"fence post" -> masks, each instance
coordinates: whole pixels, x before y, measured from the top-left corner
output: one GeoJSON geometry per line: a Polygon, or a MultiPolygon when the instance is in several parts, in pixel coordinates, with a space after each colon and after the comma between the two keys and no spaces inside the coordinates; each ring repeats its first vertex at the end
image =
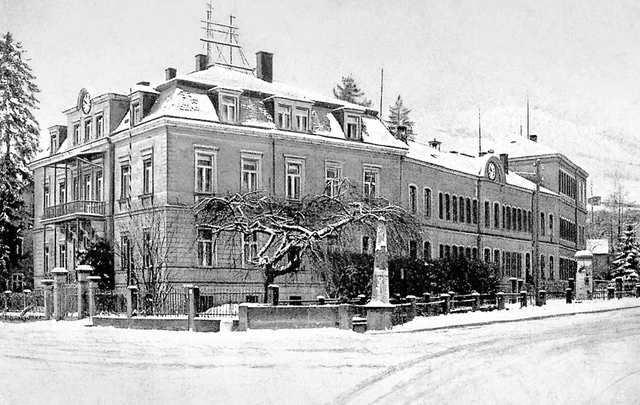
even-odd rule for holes
{"type": "Polygon", "coordinates": [[[21,311],[25,311],[27,307],[27,297],[31,292],[31,290],[29,289],[24,289],[23,292],[23,310],[21,311]]]}
{"type": "Polygon", "coordinates": [[[417,312],[416,303],[417,299],[415,295],[410,295],[405,298],[410,302],[408,321],[412,320],[417,316],[417,312]]]}
{"type": "Polygon", "coordinates": [[[54,279],[45,279],[41,281],[41,282],[44,287],[44,312],[45,320],[50,320],[52,316],[54,311],[53,304],[53,299],[54,279]]]}
{"type": "Polygon", "coordinates": [[[89,317],[93,317],[97,312],[96,303],[96,291],[98,287],[98,283],[102,278],[99,276],[87,276],[87,280],[89,283],[89,301],[88,305],[89,309],[89,317]]]}
{"type": "Polygon", "coordinates": [[[566,302],[567,304],[571,304],[572,302],[572,290],[571,288],[567,288],[566,291],[566,302]]]}
{"type": "Polygon", "coordinates": [[[133,315],[134,312],[137,308],[137,297],[138,287],[136,286],[128,286],[127,289],[126,300],[127,298],[127,317],[130,319],[133,315]]]}
{"type": "Polygon", "coordinates": [[[78,265],[76,269],[78,282],[77,292],[78,306],[78,319],[82,319],[86,317],[90,312],[89,307],[89,283],[87,279],[93,271],[93,267],[88,265],[78,265]]]}
{"type": "Polygon", "coordinates": [[[6,290],[5,292],[4,290],[4,312],[6,313],[8,310],[8,303],[9,297],[11,293],[11,291],[10,290],[6,290]]]}
{"type": "Polygon", "coordinates": [[[640,284],[636,284],[636,298],[640,298],[640,284]]]}
{"type": "Polygon", "coordinates": [[[614,298],[615,292],[615,287],[611,286],[609,287],[607,287],[607,299],[610,300],[614,298]]]}
{"type": "Polygon", "coordinates": [[[450,302],[451,296],[448,294],[441,294],[440,297],[443,301],[443,314],[445,315],[449,314],[450,310],[450,302]]]}
{"type": "Polygon", "coordinates": [[[539,301],[543,306],[546,305],[546,290],[539,290],[538,295],[539,293],[539,301]]]}
{"type": "Polygon", "coordinates": [[[450,297],[449,304],[449,312],[450,314],[451,310],[455,309],[455,292],[451,291],[448,292],[448,293],[450,297]]]}
{"type": "Polygon", "coordinates": [[[622,298],[622,277],[616,277],[616,294],[618,299],[622,298]]]}
{"type": "Polygon", "coordinates": [[[521,309],[523,307],[527,307],[527,291],[525,290],[521,291],[520,292],[521,309]]]}
{"type": "Polygon", "coordinates": [[[187,325],[187,331],[194,331],[196,310],[195,305],[194,292],[195,286],[192,284],[184,284],[185,291],[187,298],[187,305],[188,309],[187,314],[188,314],[187,325]]]}
{"type": "Polygon", "coordinates": [[[473,303],[472,308],[472,312],[474,312],[478,310],[480,306],[480,293],[479,293],[476,291],[475,291],[470,294],[472,295],[474,300],[473,303]]]}
{"type": "Polygon", "coordinates": [[[65,268],[54,268],[51,272],[54,277],[54,318],[58,321],[63,320],[66,315],[65,290],[65,286],[67,278],[68,272],[65,268]]]}
{"type": "Polygon", "coordinates": [[[321,295],[319,295],[315,298],[317,298],[318,304],[319,305],[325,305],[325,297],[321,295]]]}
{"type": "Polygon", "coordinates": [[[362,294],[359,294],[357,297],[359,301],[359,305],[365,305],[366,303],[366,295],[362,294]]]}
{"type": "Polygon", "coordinates": [[[429,303],[431,300],[431,294],[427,292],[428,293],[423,293],[423,302],[425,303],[429,303]]]}
{"type": "Polygon", "coordinates": [[[504,310],[505,308],[505,301],[504,292],[498,292],[496,295],[497,304],[498,310],[504,310]]]}
{"type": "Polygon", "coordinates": [[[278,306],[279,300],[279,286],[275,284],[270,284],[267,288],[268,299],[268,303],[272,305],[273,306],[278,306]]]}

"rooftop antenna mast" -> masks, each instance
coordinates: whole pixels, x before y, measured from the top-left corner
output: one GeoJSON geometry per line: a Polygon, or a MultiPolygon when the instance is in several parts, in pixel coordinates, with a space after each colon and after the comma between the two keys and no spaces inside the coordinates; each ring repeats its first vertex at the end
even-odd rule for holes
{"type": "Polygon", "coordinates": [[[218,23],[213,21],[213,9],[211,3],[207,3],[206,20],[201,21],[204,25],[205,34],[204,38],[199,39],[206,45],[207,59],[207,65],[218,65],[233,70],[240,71],[246,73],[253,73],[254,69],[250,67],[239,42],[238,27],[234,25],[235,15],[229,15],[229,24],[218,23]],[[234,63],[234,54],[240,56],[235,58],[239,62],[234,63]],[[214,52],[213,47],[214,45],[216,54],[214,59],[214,52]]]}
{"type": "Polygon", "coordinates": [[[479,118],[478,127],[479,145],[479,156],[482,156],[482,144],[481,125],[481,110],[479,107],[478,112],[478,120],[479,118]]]}
{"type": "Polygon", "coordinates": [[[526,126],[526,131],[527,139],[530,139],[529,122],[529,96],[527,93],[527,107],[526,126]]]}

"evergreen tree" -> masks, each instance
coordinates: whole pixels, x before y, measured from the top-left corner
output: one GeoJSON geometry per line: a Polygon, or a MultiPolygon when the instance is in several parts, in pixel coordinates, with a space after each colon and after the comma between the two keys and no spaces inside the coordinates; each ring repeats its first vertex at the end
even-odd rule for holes
{"type": "Polygon", "coordinates": [[[638,272],[640,261],[640,247],[635,240],[633,228],[630,224],[624,233],[625,235],[625,240],[621,247],[620,251],[613,262],[615,268],[613,274],[614,277],[622,277],[627,276],[634,272],[638,272]]]}
{"type": "Polygon", "coordinates": [[[340,84],[336,85],[333,91],[334,95],[337,99],[346,101],[350,103],[357,104],[366,107],[371,107],[371,100],[364,98],[364,92],[360,88],[351,75],[345,77],[343,76],[340,84]]]}
{"type": "Polygon", "coordinates": [[[39,91],[33,80],[35,79],[28,64],[24,58],[24,51],[20,43],[14,42],[11,33],[0,37],[0,277],[7,277],[12,260],[11,255],[15,248],[16,237],[23,226],[25,218],[21,194],[32,180],[26,165],[37,153],[39,128],[32,111],[37,108],[37,100],[35,96],[39,91]]]}
{"type": "Polygon", "coordinates": [[[403,101],[400,95],[398,95],[395,104],[389,108],[389,118],[386,122],[390,131],[399,139],[403,141],[410,140],[414,140],[413,128],[414,122],[409,119],[410,110],[404,106],[403,101]],[[401,139],[403,138],[402,134],[398,134],[398,126],[406,126],[406,133],[405,135],[406,139],[401,139]]]}

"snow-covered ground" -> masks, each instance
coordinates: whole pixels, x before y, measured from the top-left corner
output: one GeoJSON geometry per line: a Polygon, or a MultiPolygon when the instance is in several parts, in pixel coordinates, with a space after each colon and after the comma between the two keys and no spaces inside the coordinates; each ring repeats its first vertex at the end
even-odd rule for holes
{"type": "Polygon", "coordinates": [[[470,313],[419,319],[388,332],[359,334],[335,329],[260,331],[209,334],[201,333],[133,330],[91,327],[89,321],[10,323],[0,323],[0,404],[200,404],[423,404],[508,404],[584,404],[640,404],[640,298],[570,304],[551,300],[546,307],[482,313],[470,313]],[[479,326],[473,324],[561,314],[578,310],[600,312],[479,326]],[[471,326],[457,328],[427,329],[464,324],[471,326]]]}

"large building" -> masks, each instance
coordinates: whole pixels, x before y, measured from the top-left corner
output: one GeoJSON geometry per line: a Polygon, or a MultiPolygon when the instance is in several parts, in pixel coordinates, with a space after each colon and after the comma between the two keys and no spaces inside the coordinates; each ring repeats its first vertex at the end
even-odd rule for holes
{"type": "MultiPolygon", "coordinates": [[[[205,55],[196,55],[196,71],[179,76],[174,68],[165,69],[165,81],[152,87],[146,82],[138,83],[129,94],[99,93],[82,88],[75,105],[65,111],[67,122],[50,128],[51,154],[31,163],[35,178],[34,260],[36,281],[48,276],[53,267],[75,268],[75,255],[97,237],[105,238],[115,246],[116,287],[128,285],[136,257],[135,246],[145,243],[172,244],[163,265],[171,269],[166,281],[178,284],[189,282],[239,284],[263,282],[250,265],[255,240],[247,239],[224,244],[211,239],[211,234],[197,227],[191,207],[203,197],[246,191],[260,191],[292,199],[330,191],[341,178],[349,177],[365,195],[385,196],[414,214],[422,229],[422,239],[408,241],[404,254],[428,258],[464,255],[498,263],[506,283],[511,277],[526,280],[532,266],[532,227],[540,226],[540,265],[544,281],[551,289],[575,271],[574,253],[584,248],[586,172],[566,158],[531,139],[518,137],[479,157],[443,151],[436,140],[427,145],[400,141],[389,132],[375,110],[272,82],[272,54],[258,52],[255,75],[207,65],[205,55]],[[532,203],[536,186],[527,176],[538,158],[543,168],[539,218],[533,218],[532,203]]],[[[300,281],[290,287],[305,295],[317,292],[313,284],[300,281]]],[[[350,247],[355,250],[372,249],[367,236],[363,235],[350,247]]],[[[138,267],[146,264],[143,256],[138,267]]]]}

